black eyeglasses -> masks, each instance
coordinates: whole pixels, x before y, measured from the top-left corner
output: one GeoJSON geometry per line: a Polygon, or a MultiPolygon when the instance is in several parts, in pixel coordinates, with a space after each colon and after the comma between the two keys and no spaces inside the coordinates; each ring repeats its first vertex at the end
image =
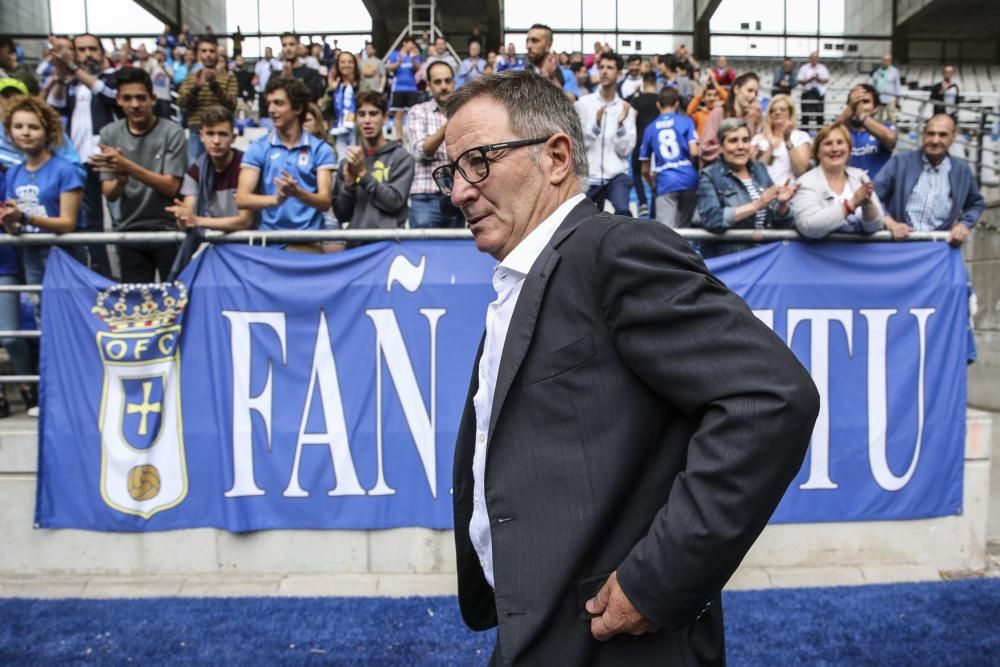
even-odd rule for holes
{"type": "Polygon", "coordinates": [[[435,169],[432,174],[433,179],[443,195],[450,196],[454,185],[454,177],[456,170],[469,184],[476,184],[486,179],[489,174],[489,165],[492,160],[487,154],[496,151],[539,144],[548,141],[553,135],[537,139],[512,141],[474,147],[464,152],[453,162],[441,166],[435,169]]]}

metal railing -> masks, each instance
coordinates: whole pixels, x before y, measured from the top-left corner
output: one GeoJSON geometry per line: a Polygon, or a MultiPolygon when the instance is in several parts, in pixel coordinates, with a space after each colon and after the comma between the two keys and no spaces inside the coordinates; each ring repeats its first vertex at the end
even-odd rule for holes
{"type": "MultiPolygon", "coordinates": [[[[229,232],[205,231],[205,241],[209,243],[242,243],[265,247],[270,244],[329,242],[359,243],[363,242],[425,240],[471,240],[473,235],[466,229],[398,229],[392,230],[252,231],[229,232]]],[[[0,234],[0,246],[69,246],[99,243],[103,244],[124,243],[143,245],[178,243],[187,236],[187,232],[121,232],[52,234],[43,233],[14,236],[0,234]]],[[[820,241],[806,239],[793,230],[730,230],[723,233],[717,233],[702,229],[687,228],[676,230],[679,235],[688,240],[743,243],[754,242],[800,241],[813,243],[830,241],[860,243],[900,242],[885,231],[870,234],[833,233],[820,241]]],[[[912,232],[904,242],[924,241],[947,242],[949,232],[912,232]]],[[[0,338],[40,339],[41,330],[0,330],[0,338]]],[[[42,293],[42,285],[0,285],[0,293],[42,293]]],[[[0,375],[0,382],[33,384],[39,381],[39,375],[0,375]]]]}
{"type": "MultiPolygon", "coordinates": [[[[916,149],[920,146],[920,135],[927,120],[934,115],[935,106],[945,106],[957,119],[957,135],[950,154],[967,162],[975,175],[980,188],[1000,188],[1000,107],[1000,101],[996,105],[964,103],[944,105],[941,101],[931,100],[926,96],[903,94],[897,97],[896,120],[897,140],[896,151],[916,149]]],[[[823,125],[833,123],[844,107],[844,102],[850,89],[831,89],[826,94],[823,125]]],[[[800,129],[815,133],[821,126],[814,124],[799,123],[800,129]]],[[[795,91],[792,96],[799,103],[798,116],[803,117],[801,91],[795,91]]]]}

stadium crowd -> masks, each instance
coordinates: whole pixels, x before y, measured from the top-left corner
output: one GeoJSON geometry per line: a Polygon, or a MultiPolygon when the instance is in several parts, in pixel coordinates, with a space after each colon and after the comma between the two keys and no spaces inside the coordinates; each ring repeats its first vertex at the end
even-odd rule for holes
{"type": "MultiPolygon", "coordinates": [[[[233,53],[227,53],[209,27],[197,38],[186,25],[177,35],[165,29],[153,50],[120,39],[109,53],[103,39],[90,34],[49,37],[49,50],[35,69],[21,62],[13,39],[0,36],[0,168],[0,220],[8,234],[105,230],[105,206],[117,231],[155,231],[196,228],[284,230],[464,227],[464,216],[446,197],[456,176],[476,183],[511,145],[476,147],[451,161],[444,141],[448,95],[468,82],[492,73],[528,69],[550,80],[575,102],[581,121],[589,167],[587,194],[601,207],[679,228],[694,226],[720,232],[731,229],[796,229],[806,238],[820,238],[832,232],[868,233],[884,229],[901,239],[912,231],[949,230],[952,244],[962,244],[985,206],[969,166],[948,152],[957,133],[953,111],[959,95],[947,68],[931,95],[938,102],[915,151],[896,151],[895,110],[902,80],[889,55],[841,101],[826,97],[830,75],[816,52],[800,65],[787,58],[773,73],[770,97],[762,100],[759,74],[734,70],[725,57],[699,64],[683,45],[669,55],[622,57],[598,41],[589,54],[552,52],[552,30],[537,24],[528,31],[524,54],[513,43],[491,49],[477,30],[459,60],[444,37],[406,37],[384,59],[369,42],[359,54],[285,32],[277,56],[269,46],[252,66],[242,58],[242,34],[227,36],[233,53]],[[255,125],[267,130],[243,152],[233,147],[238,134],[255,125]]],[[[132,284],[167,278],[178,247],[118,244],[120,275],[113,276],[105,244],[73,247],[79,259],[97,272],[132,284]]],[[[48,249],[0,245],[0,284],[41,283],[48,249]]],[[[25,339],[2,339],[18,375],[32,372],[31,356],[25,339]]],[[[20,313],[16,294],[1,293],[0,330],[17,330],[20,313]]],[[[749,244],[700,243],[706,257],[736,250],[749,244]]],[[[343,244],[290,244],[286,249],[322,253],[341,249],[343,244]]],[[[0,395],[0,417],[10,412],[0,395]]]]}

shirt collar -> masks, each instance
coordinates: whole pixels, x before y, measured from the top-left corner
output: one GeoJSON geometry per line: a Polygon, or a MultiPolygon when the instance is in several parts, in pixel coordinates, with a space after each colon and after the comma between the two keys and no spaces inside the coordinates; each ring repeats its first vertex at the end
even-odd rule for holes
{"type": "Polygon", "coordinates": [[[921,152],[921,156],[922,166],[925,171],[929,170],[936,173],[950,173],[950,156],[946,155],[940,164],[935,168],[929,161],[925,153],[921,152]]]}
{"type": "Polygon", "coordinates": [[[498,266],[521,275],[527,275],[535,262],[571,210],[584,199],[584,195],[580,193],[564,202],[556,210],[525,237],[498,266]]]}
{"type": "MultiPolygon", "coordinates": [[[[283,148],[287,148],[282,142],[277,134],[276,130],[273,129],[269,132],[268,137],[269,143],[273,146],[279,146],[283,148]]],[[[299,142],[294,148],[300,148],[304,146],[308,146],[308,134],[303,130],[300,134],[299,142]]]]}

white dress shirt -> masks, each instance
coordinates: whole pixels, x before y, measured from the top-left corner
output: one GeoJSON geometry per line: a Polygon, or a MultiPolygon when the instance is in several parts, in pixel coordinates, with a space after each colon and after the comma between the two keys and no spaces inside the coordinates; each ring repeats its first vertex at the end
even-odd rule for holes
{"type": "Polygon", "coordinates": [[[483,351],[479,364],[478,389],[473,399],[476,418],[476,439],[473,463],[474,494],[473,512],[469,527],[471,541],[479,557],[487,582],[494,587],[491,527],[485,497],[485,481],[489,426],[498,372],[509,325],[525,279],[533,265],[569,212],[585,197],[579,193],[562,204],[545,220],[525,237],[495,269],[492,283],[499,297],[489,305],[486,316],[486,333],[483,351]]]}
{"type": "Polygon", "coordinates": [[[85,164],[89,164],[91,156],[101,152],[98,133],[93,131],[93,123],[91,109],[91,101],[93,97],[92,89],[79,82],[76,86],[76,99],[71,122],[71,140],[81,159],[85,164]]]}
{"type": "Polygon", "coordinates": [[[800,67],[797,78],[800,83],[807,79],[817,78],[803,85],[804,90],[815,89],[821,96],[825,96],[827,91],[826,85],[829,81],[830,77],[828,69],[821,62],[814,65],[808,62],[800,67]]]}

